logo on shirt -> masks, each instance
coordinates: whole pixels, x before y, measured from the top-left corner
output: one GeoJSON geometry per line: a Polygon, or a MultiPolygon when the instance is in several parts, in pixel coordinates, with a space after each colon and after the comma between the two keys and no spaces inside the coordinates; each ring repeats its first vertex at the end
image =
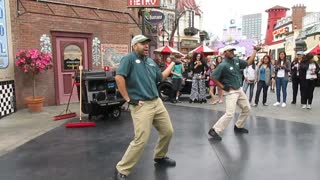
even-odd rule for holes
{"type": "Polygon", "coordinates": [[[235,68],[231,67],[230,66],[230,70],[233,70],[235,68]]]}
{"type": "Polygon", "coordinates": [[[150,66],[155,67],[155,64],[151,63],[147,64],[150,66]]]}
{"type": "Polygon", "coordinates": [[[237,66],[239,66],[239,63],[236,63],[237,66]]]}
{"type": "Polygon", "coordinates": [[[134,61],[138,64],[142,62],[138,59],[137,59],[134,61]]]}

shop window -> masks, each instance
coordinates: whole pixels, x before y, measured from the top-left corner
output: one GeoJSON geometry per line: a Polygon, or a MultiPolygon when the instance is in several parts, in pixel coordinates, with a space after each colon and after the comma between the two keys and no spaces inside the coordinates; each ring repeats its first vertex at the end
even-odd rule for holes
{"type": "Polygon", "coordinates": [[[64,62],[63,68],[66,72],[67,71],[78,69],[80,62],[82,58],[82,52],[79,46],[75,45],[67,45],[69,46],[65,47],[63,56],[64,62]]]}

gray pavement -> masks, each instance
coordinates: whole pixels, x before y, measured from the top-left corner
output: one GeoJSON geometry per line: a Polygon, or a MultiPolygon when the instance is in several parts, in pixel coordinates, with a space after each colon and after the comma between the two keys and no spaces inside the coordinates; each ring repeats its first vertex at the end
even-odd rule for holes
{"type": "MultiPolygon", "coordinates": [[[[21,145],[63,124],[68,120],[53,121],[53,117],[60,114],[67,106],[63,105],[61,106],[53,106],[45,107],[43,112],[39,113],[31,113],[24,109],[0,119],[0,156],[1,156],[21,145]]],[[[268,100],[269,106],[262,106],[261,102],[258,107],[253,107],[251,115],[278,119],[298,122],[316,125],[320,125],[320,88],[318,87],[315,89],[313,106],[311,110],[303,109],[299,106],[300,101],[299,100],[297,105],[291,105],[290,103],[292,99],[291,86],[289,82],[288,87],[287,108],[275,107],[272,105],[275,101],[276,97],[275,93],[268,93],[268,100]]],[[[225,106],[224,103],[216,105],[204,104],[189,104],[186,97],[183,98],[187,101],[175,105],[180,106],[196,107],[200,108],[211,109],[215,111],[224,111],[225,106]]],[[[75,103],[76,104],[71,104],[70,109],[79,115],[79,104],[75,103]]],[[[262,99],[262,94],[260,99],[262,99]]],[[[300,97],[296,98],[300,99],[300,97]]]]}

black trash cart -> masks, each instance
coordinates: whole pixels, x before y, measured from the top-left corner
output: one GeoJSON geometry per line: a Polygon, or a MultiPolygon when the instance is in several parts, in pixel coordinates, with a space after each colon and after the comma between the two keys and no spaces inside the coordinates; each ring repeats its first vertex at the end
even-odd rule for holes
{"type": "MultiPolygon", "coordinates": [[[[121,107],[125,102],[125,101],[117,90],[116,84],[114,76],[115,76],[115,71],[91,70],[93,71],[83,71],[82,76],[82,112],[89,115],[89,120],[94,116],[103,115],[106,117],[110,117],[113,119],[118,119],[121,114],[121,107]]],[[[80,101],[80,86],[77,86],[78,96],[80,101]]],[[[79,74],[76,78],[78,85],[80,81],[79,74]]]]}

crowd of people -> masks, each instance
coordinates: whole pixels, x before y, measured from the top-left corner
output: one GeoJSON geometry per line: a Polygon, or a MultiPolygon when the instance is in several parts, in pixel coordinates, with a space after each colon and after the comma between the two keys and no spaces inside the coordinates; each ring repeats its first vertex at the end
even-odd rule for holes
{"type": "MultiPolygon", "coordinates": [[[[255,63],[247,66],[242,72],[242,88],[246,95],[249,88],[248,98],[249,102],[253,107],[258,107],[261,91],[262,91],[262,106],[268,106],[268,92],[275,93],[276,97],[276,102],[273,102],[273,106],[279,106],[283,108],[287,106],[287,92],[288,82],[292,79],[292,99],[291,104],[296,104],[298,92],[300,91],[301,103],[301,107],[304,109],[311,109],[314,89],[318,78],[319,66],[312,54],[306,54],[302,51],[298,51],[293,61],[291,63],[287,58],[287,54],[283,51],[278,53],[278,59],[274,60],[269,55],[265,55],[255,63]]],[[[218,56],[214,58],[206,58],[200,53],[194,53],[190,61],[182,60],[178,57],[171,56],[167,58],[166,63],[170,63],[172,59],[177,59],[180,63],[175,66],[171,73],[173,80],[173,87],[174,91],[169,100],[173,103],[180,102],[178,97],[182,94],[178,91],[182,89],[185,79],[191,76],[192,86],[189,101],[189,103],[206,103],[207,99],[211,99],[208,103],[214,105],[218,103],[223,103],[223,90],[209,77],[222,62],[224,57],[222,56],[218,56]],[[209,96],[205,95],[209,92],[209,96]]],[[[248,61],[250,57],[245,60],[248,61]]]]}

